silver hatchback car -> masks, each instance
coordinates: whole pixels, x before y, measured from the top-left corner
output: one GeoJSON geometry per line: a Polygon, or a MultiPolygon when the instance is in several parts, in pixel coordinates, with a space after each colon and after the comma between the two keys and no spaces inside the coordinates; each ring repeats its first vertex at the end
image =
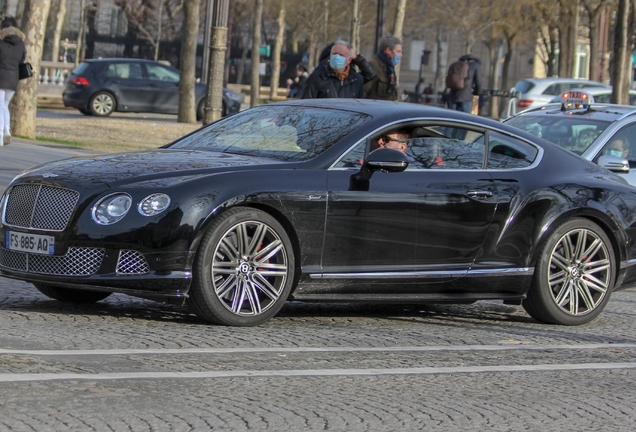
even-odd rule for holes
{"type": "MultiPolygon", "coordinates": [[[[587,95],[589,104],[577,104],[551,103],[535,109],[529,109],[508,118],[504,122],[539,136],[623,176],[629,184],[636,186],[636,106],[594,103],[592,96],[587,95]]],[[[571,91],[564,94],[581,93],[578,91],[571,91]]]]}
{"type": "Polygon", "coordinates": [[[611,89],[611,86],[599,82],[587,80],[571,78],[527,78],[519,81],[515,86],[515,90],[520,94],[517,104],[517,110],[522,110],[530,108],[536,108],[551,102],[554,97],[560,95],[567,90],[588,87],[606,87],[611,89]]]}

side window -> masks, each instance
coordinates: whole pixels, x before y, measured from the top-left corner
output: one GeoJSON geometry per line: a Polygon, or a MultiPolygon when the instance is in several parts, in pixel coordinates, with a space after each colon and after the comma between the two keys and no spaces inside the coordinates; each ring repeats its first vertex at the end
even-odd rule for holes
{"type": "Polygon", "coordinates": [[[142,74],[141,67],[139,63],[111,63],[108,67],[106,72],[106,76],[110,78],[129,79],[142,79],[142,74]]]}
{"type": "Polygon", "coordinates": [[[407,169],[465,170],[483,169],[484,151],[484,133],[458,127],[444,126],[427,126],[415,130],[405,152],[411,161],[407,169]]]}
{"type": "Polygon", "coordinates": [[[355,167],[360,168],[367,154],[367,148],[369,148],[370,139],[360,142],[343,157],[334,167],[341,168],[350,168],[355,167]]]}
{"type": "Polygon", "coordinates": [[[559,94],[559,88],[557,84],[551,84],[543,93],[543,94],[548,95],[555,95],[559,94]]]}
{"type": "Polygon", "coordinates": [[[623,158],[629,161],[630,168],[636,168],[636,139],[632,138],[636,132],[636,123],[623,128],[614,134],[609,140],[599,155],[609,155],[623,158]]]}
{"type": "Polygon", "coordinates": [[[533,163],[537,156],[538,151],[535,147],[531,145],[511,137],[495,132],[489,133],[488,147],[489,151],[488,156],[488,169],[516,169],[528,167],[533,163]]]}
{"type": "Polygon", "coordinates": [[[150,80],[156,80],[172,82],[177,83],[179,82],[179,74],[171,69],[164,67],[160,65],[150,64],[146,64],[146,69],[150,80]]]}

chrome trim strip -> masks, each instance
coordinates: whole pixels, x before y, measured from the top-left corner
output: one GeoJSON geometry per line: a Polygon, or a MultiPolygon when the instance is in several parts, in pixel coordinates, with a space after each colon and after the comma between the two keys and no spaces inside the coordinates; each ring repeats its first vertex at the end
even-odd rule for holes
{"type": "Polygon", "coordinates": [[[622,261],[620,264],[620,268],[625,268],[630,267],[636,265],[636,259],[630,259],[632,260],[622,261]]]}
{"type": "Polygon", "coordinates": [[[350,273],[314,273],[309,275],[311,279],[395,279],[418,278],[426,279],[435,278],[458,277],[466,276],[469,277],[498,277],[515,275],[524,276],[530,276],[534,274],[534,267],[525,267],[523,268],[482,269],[475,270],[437,271],[421,271],[399,272],[372,272],[350,273]]]}

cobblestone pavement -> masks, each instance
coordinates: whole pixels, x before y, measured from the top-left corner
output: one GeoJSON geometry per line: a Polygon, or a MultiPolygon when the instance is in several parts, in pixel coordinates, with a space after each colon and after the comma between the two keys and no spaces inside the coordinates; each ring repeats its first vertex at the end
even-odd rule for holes
{"type": "Polygon", "coordinates": [[[480,302],[473,305],[375,306],[289,303],[277,317],[257,328],[234,328],[206,325],[182,308],[116,295],[89,307],[68,305],[44,298],[29,284],[0,277],[0,430],[33,431],[152,431],[229,430],[316,431],[490,430],[494,431],[631,430],[636,416],[636,350],[634,310],[636,290],[617,292],[598,319],[583,327],[563,327],[537,324],[519,308],[495,302],[480,302]]]}

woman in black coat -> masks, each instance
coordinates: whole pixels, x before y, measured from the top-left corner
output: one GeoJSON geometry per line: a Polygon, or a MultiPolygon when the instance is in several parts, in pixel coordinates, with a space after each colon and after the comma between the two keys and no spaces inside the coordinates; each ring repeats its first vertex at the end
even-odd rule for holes
{"type": "Polygon", "coordinates": [[[25,36],[17,27],[17,21],[12,17],[6,17],[0,24],[0,131],[3,137],[0,141],[0,145],[6,145],[10,143],[11,137],[9,104],[17,88],[19,78],[18,65],[26,60],[26,50],[24,42],[25,36]]]}

